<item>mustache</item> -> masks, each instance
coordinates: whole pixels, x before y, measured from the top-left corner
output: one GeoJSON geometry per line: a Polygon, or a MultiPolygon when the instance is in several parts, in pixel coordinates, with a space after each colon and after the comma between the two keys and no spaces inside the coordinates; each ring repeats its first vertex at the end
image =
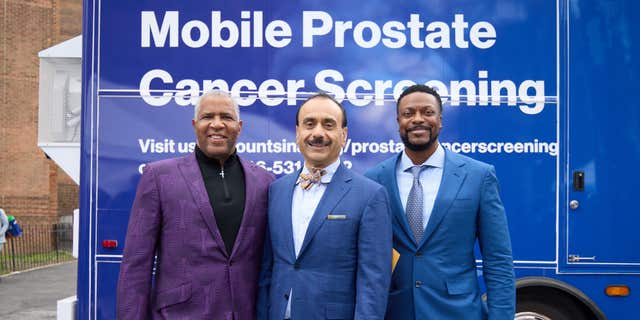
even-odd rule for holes
{"type": "Polygon", "coordinates": [[[327,140],[320,136],[320,137],[311,138],[306,141],[309,145],[316,146],[327,146],[331,144],[331,140],[327,140]]]}
{"type": "Polygon", "coordinates": [[[407,132],[409,132],[417,130],[427,130],[431,131],[431,126],[417,125],[406,129],[407,132]]]}

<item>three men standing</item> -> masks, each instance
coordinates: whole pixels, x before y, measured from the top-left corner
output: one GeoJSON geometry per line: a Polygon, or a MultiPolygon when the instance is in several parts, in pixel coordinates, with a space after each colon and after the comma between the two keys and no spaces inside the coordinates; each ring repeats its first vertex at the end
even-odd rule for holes
{"type": "Polygon", "coordinates": [[[138,186],[130,218],[118,285],[117,309],[118,319],[219,319],[254,320],[258,278],[266,226],[267,192],[269,183],[275,178],[261,168],[237,156],[234,145],[242,127],[237,103],[226,93],[211,91],[202,96],[197,105],[192,123],[197,139],[197,147],[194,153],[184,157],[147,164],[138,186]],[[157,254],[156,268],[153,288],[151,283],[154,258],[157,254]]]}
{"type": "Polygon", "coordinates": [[[404,152],[381,163],[366,174],[372,181],[350,170],[340,163],[340,151],[346,142],[347,120],[343,106],[326,93],[312,96],[299,107],[296,117],[296,140],[306,163],[300,172],[283,177],[269,185],[274,176],[235,155],[235,142],[242,128],[237,105],[228,95],[218,92],[206,93],[198,103],[192,123],[197,137],[197,148],[194,154],[147,165],[140,181],[130,219],[118,288],[118,319],[178,319],[182,318],[233,319],[384,319],[426,319],[514,319],[515,293],[511,248],[505,213],[499,196],[497,180],[493,166],[444,150],[437,140],[442,124],[442,102],[437,92],[423,84],[406,88],[397,100],[397,118],[400,134],[405,146],[404,152]],[[487,290],[488,315],[483,308],[477,279],[474,245],[477,239],[483,256],[483,275],[487,290]],[[392,244],[400,257],[391,276],[392,244]],[[155,285],[150,287],[154,254],[157,254],[155,285]]]}
{"type": "Polygon", "coordinates": [[[258,319],[292,319],[296,320],[329,319],[363,319],[372,320],[384,318],[391,268],[392,237],[390,215],[386,192],[383,187],[346,168],[340,161],[339,155],[347,136],[347,120],[343,107],[331,97],[325,94],[317,94],[306,100],[299,108],[296,117],[296,140],[306,163],[302,171],[279,179],[272,184],[269,191],[268,227],[270,239],[266,239],[264,260],[261,272],[258,319]]]}
{"type": "Polygon", "coordinates": [[[442,127],[442,102],[438,93],[431,88],[423,85],[415,85],[406,89],[400,96],[397,103],[397,119],[400,135],[405,145],[404,152],[385,161],[367,172],[366,176],[385,186],[390,197],[393,216],[394,249],[399,252],[400,257],[392,278],[386,316],[389,320],[404,319],[495,319],[513,319],[515,306],[515,290],[511,246],[505,213],[499,194],[498,183],[493,166],[472,159],[446,150],[438,142],[439,131],[442,127]],[[483,258],[483,275],[487,290],[488,316],[483,309],[483,304],[477,279],[474,245],[477,239],[483,258]]]}

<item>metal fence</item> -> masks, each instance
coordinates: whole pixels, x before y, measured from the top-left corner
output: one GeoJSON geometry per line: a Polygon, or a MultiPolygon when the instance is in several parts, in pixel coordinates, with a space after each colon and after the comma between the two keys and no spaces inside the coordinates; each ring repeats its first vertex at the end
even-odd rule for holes
{"type": "Polygon", "coordinates": [[[3,244],[0,256],[0,274],[30,269],[35,267],[44,266],[61,262],[75,259],[72,255],[72,239],[73,231],[72,224],[68,223],[61,223],[57,224],[35,225],[22,225],[23,234],[18,237],[8,238],[6,243],[3,244]]]}

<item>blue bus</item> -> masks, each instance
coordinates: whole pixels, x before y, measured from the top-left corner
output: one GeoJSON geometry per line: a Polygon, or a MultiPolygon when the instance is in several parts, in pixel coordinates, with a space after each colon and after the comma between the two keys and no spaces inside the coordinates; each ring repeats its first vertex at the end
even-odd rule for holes
{"type": "Polygon", "coordinates": [[[640,305],[640,239],[638,210],[633,207],[640,176],[633,168],[640,161],[639,24],[633,17],[640,7],[636,1],[575,0],[395,1],[252,1],[84,0],[83,36],[80,252],[78,271],[78,318],[114,319],[117,281],[131,203],[144,163],[191,153],[196,143],[190,122],[197,96],[215,87],[238,97],[244,126],[236,151],[279,176],[299,170],[302,160],[295,145],[294,117],[298,103],[312,93],[323,90],[344,103],[349,119],[349,137],[340,159],[360,173],[403,149],[395,124],[395,99],[406,86],[420,82],[435,87],[445,99],[440,142],[449,149],[495,165],[509,221],[517,280],[517,319],[634,319],[640,305]]]}

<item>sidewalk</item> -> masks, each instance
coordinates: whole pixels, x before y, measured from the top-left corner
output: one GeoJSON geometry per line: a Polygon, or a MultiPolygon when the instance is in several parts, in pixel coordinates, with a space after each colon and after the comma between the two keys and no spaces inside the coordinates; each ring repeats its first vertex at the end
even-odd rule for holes
{"type": "Polygon", "coordinates": [[[27,320],[44,319],[56,319],[56,304],[58,300],[71,296],[76,294],[76,280],[77,262],[73,261],[49,267],[23,272],[2,277],[0,281],[0,319],[7,320],[14,320],[23,319],[27,320]]]}

